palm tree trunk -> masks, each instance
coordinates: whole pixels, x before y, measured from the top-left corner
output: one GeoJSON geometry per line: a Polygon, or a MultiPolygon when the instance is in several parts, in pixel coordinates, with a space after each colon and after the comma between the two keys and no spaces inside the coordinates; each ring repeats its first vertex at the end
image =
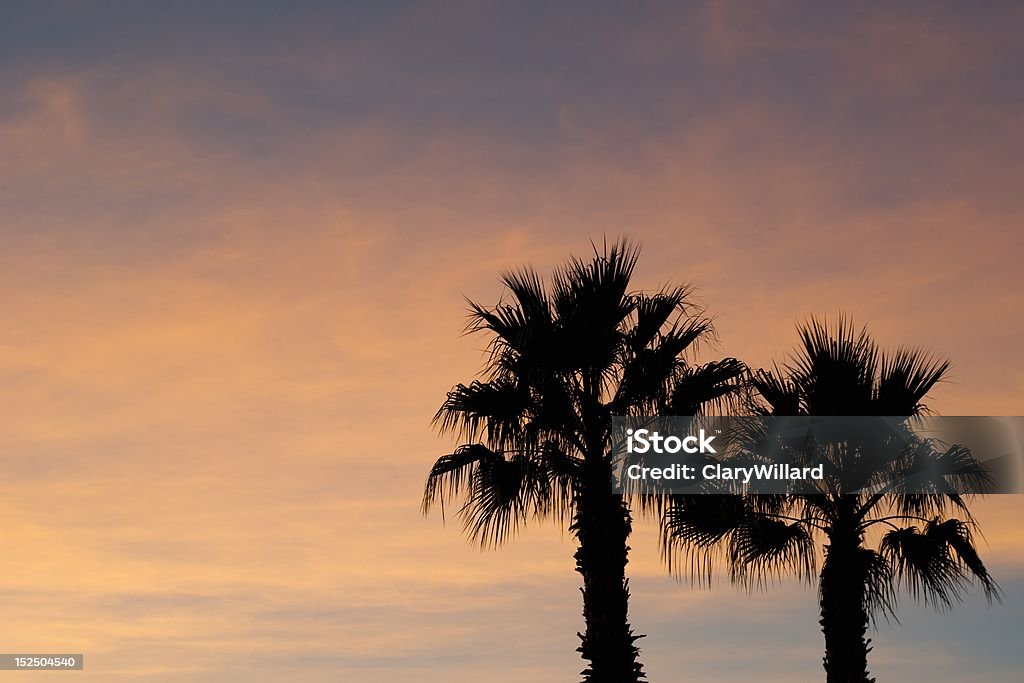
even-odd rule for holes
{"type": "Polygon", "coordinates": [[[837,530],[829,535],[830,543],[826,546],[825,557],[820,577],[820,622],[825,642],[824,665],[827,683],[874,683],[875,679],[868,677],[867,656],[871,649],[866,635],[869,623],[865,603],[865,580],[863,555],[860,551],[860,538],[857,534],[837,530]]]}
{"type": "Polygon", "coordinates": [[[634,635],[628,620],[628,581],[625,577],[628,551],[627,541],[631,530],[631,516],[621,497],[611,492],[610,476],[598,473],[579,488],[576,500],[574,524],[571,529],[578,541],[579,547],[575,555],[576,569],[583,577],[583,612],[586,632],[579,635],[582,643],[577,650],[590,664],[582,673],[585,683],[634,683],[646,678],[638,659],[639,651],[634,642],[643,635],[634,635]]]}

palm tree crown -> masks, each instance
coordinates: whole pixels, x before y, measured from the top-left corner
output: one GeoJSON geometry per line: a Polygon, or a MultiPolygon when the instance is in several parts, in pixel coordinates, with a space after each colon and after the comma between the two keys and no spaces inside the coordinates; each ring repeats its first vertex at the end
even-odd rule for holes
{"type": "Polygon", "coordinates": [[[424,511],[455,497],[461,501],[457,512],[469,537],[487,547],[509,539],[530,518],[553,518],[567,523],[578,544],[576,563],[583,580],[585,630],[579,651],[591,663],[583,673],[587,681],[624,683],[644,678],[627,613],[628,582],[625,578],[631,520],[630,508],[612,491],[610,439],[612,416],[664,411],[698,414],[709,403],[722,400],[735,391],[745,367],[733,358],[696,366],[691,355],[700,343],[713,337],[713,325],[691,301],[691,287],[668,287],[653,293],[634,292],[629,287],[640,250],[624,240],[596,251],[590,260],[574,259],[555,271],[549,287],[532,268],[506,273],[502,279],[510,295],[491,309],[472,302],[468,331],[483,333],[490,339],[483,378],[452,389],[434,419],[442,431],[459,433],[467,442],[435,463],[428,476],[423,501],[424,511]]]}

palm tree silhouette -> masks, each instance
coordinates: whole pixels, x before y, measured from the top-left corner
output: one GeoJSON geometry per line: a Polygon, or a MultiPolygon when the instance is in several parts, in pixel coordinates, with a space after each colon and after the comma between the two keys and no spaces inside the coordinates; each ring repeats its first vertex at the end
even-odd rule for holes
{"type": "Polygon", "coordinates": [[[669,410],[698,415],[708,403],[724,400],[737,389],[744,365],[732,358],[695,366],[690,355],[700,343],[713,338],[712,322],[690,302],[691,287],[667,287],[655,293],[630,292],[630,283],[639,253],[627,240],[595,250],[590,261],[573,258],[554,272],[550,287],[529,267],[501,277],[512,297],[489,309],[472,302],[468,332],[483,332],[490,340],[484,378],[454,387],[434,418],[442,432],[457,432],[468,442],[436,461],[426,480],[423,511],[454,496],[462,500],[457,512],[469,537],[484,546],[497,545],[510,538],[529,518],[552,518],[567,524],[577,543],[576,570],[581,574],[585,628],[578,651],[590,664],[581,674],[591,683],[625,683],[645,679],[628,615],[628,581],[625,576],[632,522],[631,510],[621,496],[613,494],[610,439],[612,416],[669,410]]]}
{"type": "MultiPolygon", "coordinates": [[[[908,447],[877,451],[877,444],[836,443],[826,458],[827,476],[817,492],[770,496],[676,496],[667,501],[662,518],[664,552],[670,561],[679,552],[690,559],[692,570],[707,577],[714,563],[723,558],[734,581],[763,587],[766,578],[789,572],[812,581],[818,560],[815,544],[822,543],[819,589],[820,622],[825,640],[824,666],[828,683],[868,683],[867,656],[871,648],[866,629],[878,616],[895,617],[897,588],[906,588],[912,596],[942,611],[960,600],[970,583],[979,583],[989,601],[999,598],[999,589],[976,552],[972,531],[977,526],[959,490],[978,490],[989,481],[989,474],[967,449],[956,445],[943,450],[929,440],[913,438],[908,447]],[[898,490],[909,472],[930,471],[928,494],[913,494],[898,490]],[[891,482],[863,494],[864,484],[891,482]],[[870,547],[869,539],[878,539],[877,548],[870,547]]],[[[750,383],[762,400],[755,403],[755,413],[782,416],[919,416],[928,412],[922,400],[947,373],[950,364],[912,347],[883,354],[864,328],[858,332],[842,315],[834,326],[815,319],[799,327],[800,345],[788,365],[754,373],[750,383]]]]}

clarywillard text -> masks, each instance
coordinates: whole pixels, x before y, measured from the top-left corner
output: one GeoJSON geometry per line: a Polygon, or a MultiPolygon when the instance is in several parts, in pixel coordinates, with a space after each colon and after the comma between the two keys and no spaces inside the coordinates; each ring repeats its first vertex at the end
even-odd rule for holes
{"type": "MultiPolygon", "coordinates": [[[[719,464],[709,464],[699,468],[701,477],[706,480],[733,480],[747,484],[752,480],[822,480],[824,475],[822,464],[812,467],[797,467],[784,463],[767,465],[758,465],[746,467],[730,466],[719,464]]],[[[632,465],[627,468],[627,476],[633,480],[696,480],[698,476],[698,466],[675,464],[667,467],[645,467],[638,465],[632,465]]]]}

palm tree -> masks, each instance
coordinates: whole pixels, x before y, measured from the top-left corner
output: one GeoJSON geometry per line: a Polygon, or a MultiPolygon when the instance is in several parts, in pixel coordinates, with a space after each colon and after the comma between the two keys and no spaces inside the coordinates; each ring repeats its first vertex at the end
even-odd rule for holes
{"type": "MultiPolygon", "coordinates": [[[[941,449],[937,443],[912,435],[912,419],[902,422],[904,447],[885,448],[885,441],[820,443],[814,457],[825,456],[826,477],[816,492],[769,496],[677,496],[668,501],[662,518],[664,550],[669,557],[681,551],[705,577],[716,561],[724,559],[734,582],[763,586],[766,578],[789,572],[811,581],[820,556],[821,569],[818,575],[820,620],[825,642],[824,666],[828,683],[868,683],[869,624],[880,616],[895,618],[896,594],[899,587],[941,611],[960,601],[969,584],[978,583],[989,600],[999,599],[999,589],[977,553],[972,531],[977,528],[961,490],[979,490],[990,481],[986,470],[962,445],[941,449]],[[909,473],[931,472],[924,495],[899,489],[909,473]]],[[[798,328],[801,344],[788,364],[755,373],[750,382],[762,400],[755,405],[755,413],[779,416],[919,416],[928,412],[922,400],[947,373],[950,364],[912,347],[883,354],[864,328],[858,332],[841,316],[835,326],[813,319],[798,328]]]]}
{"type": "Polygon", "coordinates": [[[483,546],[495,546],[509,539],[529,519],[552,518],[566,524],[577,543],[576,569],[582,576],[584,631],[578,650],[589,665],[582,673],[586,682],[623,683],[645,679],[628,615],[628,581],[625,575],[632,521],[631,510],[621,496],[613,494],[610,433],[613,416],[673,410],[696,415],[708,404],[724,400],[735,390],[745,367],[733,358],[695,366],[691,355],[698,345],[713,338],[712,322],[690,303],[691,287],[669,287],[653,293],[632,292],[629,287],[640,250],[624,240],[595,252],[590,261],[573,258],[554,272],[550,287],[529,267],[501,277],[511,296],[490,309],[472,302],[468,332],[482,332],[490,339],[483,379],[454,386],[434,418],[442,433],[457,432],[467,443],[437,460],[428,476],[423,501],[423,512],[454,497],[461,499],[458,514],[469,537],[483,546]]]}

